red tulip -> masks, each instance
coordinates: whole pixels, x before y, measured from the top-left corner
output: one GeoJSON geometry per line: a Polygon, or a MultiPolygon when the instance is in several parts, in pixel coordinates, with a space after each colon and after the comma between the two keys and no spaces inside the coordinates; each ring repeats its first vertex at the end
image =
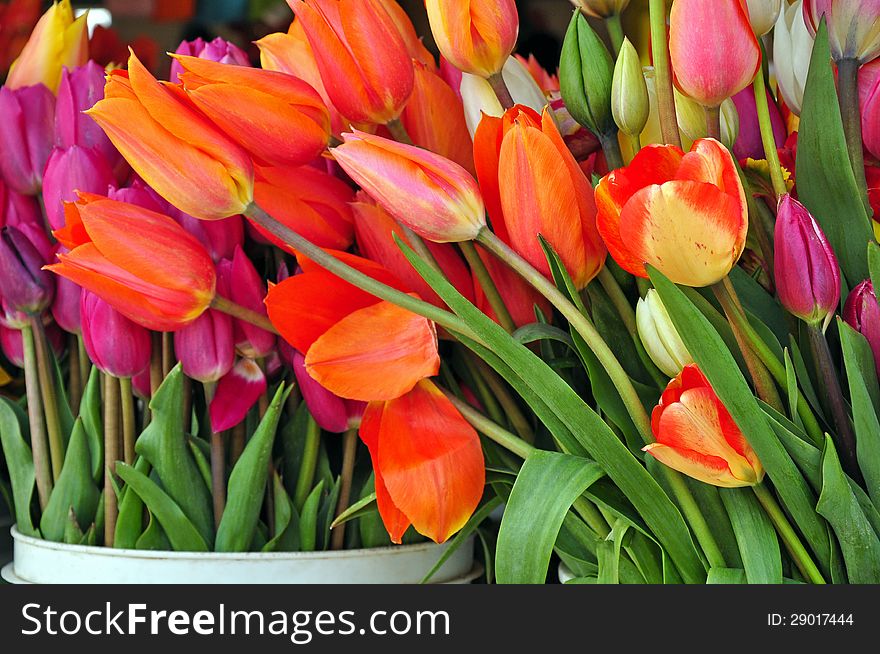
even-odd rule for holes
{"type": "Polygon", "coordinates": [[[214,433],[220,433],[234,427],[243,421],[252,407],[257,403],[261,395],[266,391],[267,385],[266,377],[259,365],[254,361],[248,358],[241,358],[235,365],[219,382],[209,408],[211,428],[214,433]]]}

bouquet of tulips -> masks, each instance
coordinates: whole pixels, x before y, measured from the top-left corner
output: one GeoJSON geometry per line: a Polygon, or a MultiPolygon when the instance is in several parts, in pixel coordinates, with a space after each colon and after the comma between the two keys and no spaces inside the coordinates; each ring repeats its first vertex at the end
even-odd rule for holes
{"type": "Polygon", "coordinates": [[[0,244],[5,356],[24,369],[25,396],[0,403],[0,429],[18,530],[57,541],[150,549],[245,551],[363,547],[421,537],[458,546],[503,505],[497,538],[484,539],[489,581],[543,584],[555,553],[572,583],[880,583],[880,308],[874,290],[880,267],[872,220],[880,215],[880,2],[852,0],[650,0],[651,43],[639,52],[620,28],[629,1],[576,0],[557,75],[513,54],[520,26],[514,0],[425,0],[439,64],[394,0],[287,0],[296,17],[289,30],[260,40],[261,69],[225,41],[182,43],[167,82],[158,81],[132,53],[125,69],[95,70],[65,0],[44,15],[0,92],[4,228],[0,244]]]}

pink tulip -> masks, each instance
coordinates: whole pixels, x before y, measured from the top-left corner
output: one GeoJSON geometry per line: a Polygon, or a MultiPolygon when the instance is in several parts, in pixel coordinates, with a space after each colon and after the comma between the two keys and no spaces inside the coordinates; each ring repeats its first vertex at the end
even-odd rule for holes
{"type": "MultiPolygon", "coordinates": [[[[8,361],[19,368],[24,368],[24,359],[22,335],[21,330],[8,327],[4,325],[0,324],[0,348],[8,361]]],[[[62,332],[55,325],[50,323],[45,328],[48,341],[56,357],[60,357],[63,354],[65,342],[62,332]]]]}
{"type": "MultiPolygon", "coordinates": [[[[61,329],[68,333],[77,334],[81,332],[81,287],[60,275],[55,277],[56,291],[51,310],[55,321],[61,329]]],[[[59,251],[66,252],[65,248],[58,246],[59,251]]]]}
{"type": "MultiPolygon", "coordinates": [[[[754,89],[750,85],[732,97],[739,116],[739,130],[737,139],[733,147],[733,152],[737,159],[753,158],[758,160],[766,159],[758,120],[754,89]]],[[[787,136],[785,124],[774,100],[768,91],[767,96],[774,136],[777,148],[783,147],[787,136]]]]}
{"type": "MultiPolygon", "coordinates": [[[[175,352],[185,374],[189,377],[203,383],[217,382],[232,369],[235,361],[235,344],[233,334],[233,319],[228,315],[213,309],[208,309],[192,323],[175,332],[174,337],[175,352]]],[[[224,277],[218,277],[217,292],[224,296],[230,295],[224,277]]]]}
{"type": "Polygon", "coordinates": [[[878,373],[880,373],[880,305],[877,300],[872,282],[866,279],[852,290],[844,305],[843,317],[845,322],[867,339],[872,351],[878,373]]]}
{"type": "Polygon", "coordinates": [[[266,377],[256,362],[248,358],[242,358],[235,365],[218,383],[209,411],[212,431],[218,433],[230,429],[243,421],[250,410],[256,403],[267,387],[266,377]]]}
{"type": "Polygon", "coordinates": [[[103,195],[116,181],[113,171],[98,149],[74,145],[65,149],[57,148],[53,151],[46,166],[43,182],[43,197],[49,223],[54,230],[61,229],[65,226],[64,203],[77,200],[79,192],[103,195]]]}
{"type": "MultiPolygon", "coordinates": [[[[222,260],[218,266],[218,273],[228,287],[230,292],[229,299],[238,304],[264,316],[268,315],[264,302],[267,292],[264,282],[241,247],[236,247],[232,260],[222,260]]],[[[255,359],[263,358],[273,351],[277,340],[274,334],[241,320],[235,319],[233,323],[237,348],[240,353],[255,359]]]]}
{"type": "MultiPolygon", "coordinates": [[[[859,74],[859,89],[863,139],[865,147],[874,157],[880,158],[880,58],[861,67],[859,74]]],[[[877,28],[880,29],[880,21],[877,28]]]]}
{"type": "Polygon", "coordinates": [[[292,362],[292,367],[301,393],[310,413],[320,427],[325,430],[334,433],[341,433],[358,425],[367,403],[340,398],[323,387],[308,374],[305,367],[305,358],[301,353],[294,351],[292,362]]]}
{"type": "Polygon", "coordinates": [[[231,259],[237,248],[244,244],[244,223],[241,216],[233,216],[223,219],[211,221],[200,220],[173,207],[169,207],[166,214],[173,218],[188,232],[199,240],[205,247],[215,262],[225,259],[231,259]]]}
{"type": "Polygon", "coordinates": [[[54,276],[43,268],[49,261],[37,250],[24,233],[14,227],[7,226],[0,229],[0,295],[8,307],[13,311],[33,315],[38,315],[51,304],[55,289],[54,276]]]}
{"type": "Polygon", "coordinates": [[[138,206],[148,210],[167,215],[171,209],[170,205],[137,176],[128,187],[118,188],[111,188],[107,194],[110,199],[138,206]]]}
{"type": "Polygon", "coordinates": [[[823,15],[826,19],[833,60],[854,59],[862,63],[867,63],[880,56],[880,0],[804,0],[803,6],[804,20],[811,34],[815,37],[823,15]]]}
{"type": "Polygon", "coordinates": [[[54,138],[54,124],[55,98],[50,90],[41,84],[12,90],[4,86],[0,90],[0,173],[8,186],[20,193],[27,195],[36,195],[41,189],[43,171],[52,149],[54,138]]]}
{"type": "Polygon", "coordinates": [[[36,197],[21,194],[9,187],[0,178],[0,227],[7,226],[15,227],[27,236],[30,241],[47,260],[55,260],[52,256],[55,246],[50,240],[45,228],[39,201],[36,197]]]}
{"type": "Polygon", "coordinates": [[[87,290],[83,290],[81,300],[82,334],[85,347],[90,359],[102,371],[115,377],[124,378],[133,377],[149,366],[151,350],[151,339],[149,330],[138,325],[122,315],[97,296],[87,290]]]}
{"type": "MultiPolygon", "coordinates": [[[[174,54],[196,57],[220,63],[244,66],[250,66],[250,61],[247,54],[239,47],[220,37],[208,42],[199,37],[191,41],[183,41],[178,47],[174,54]]],[[[173,84],[179,82],[179,75],[185,71],[177,59],[172,59],[169,78],[173,84]]]]}

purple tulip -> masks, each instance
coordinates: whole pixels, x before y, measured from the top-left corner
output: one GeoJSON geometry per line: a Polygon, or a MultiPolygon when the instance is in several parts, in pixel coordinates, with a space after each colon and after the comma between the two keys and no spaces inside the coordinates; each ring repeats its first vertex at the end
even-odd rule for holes
{"type": "MultiPolygon", "coordinates": [[[[761,160],[766,158],[758,120],[755,94],[752,86],[748,86],[732,97],[739,116],[739,131],[737,139],[733,147],[733,152],[737,159],[751,158],[761,160]]],[[[767,95],[772,128],[777,148],[783,147],[787,137],[787,133],[782,116],[774,100],[768,90],[767,95]]]]}
{"type": "Polygon", "coordinates": [[[55,97],[49,89],[41,84],[12,90],[7,87],[0,87],[0,173],[9,187],[25,195],[36,195],[40,192],[43,172],[53,146],[54,134],[55,97]]]}
{"type": "MultiPolygon", "coordinates": [[[[200,38],[190,41],[182,41],[174,54],[197,57],[215,62],[245,66],[250,66],[250,61],[246,53],[240,48],[218,36],[213,41],[207,42],[200,38]]],[[[169,80],[176,84],[179,80],[179,75],[184,72],[183,67],[174,59],[171,65],[169,80]]]]}
{"type": "MultiPolygon", "coordinates": [[[[232,318],[228,315],[212,309],[208,309],[192,323],[174,333],[174,342],[176,355],[182,366],[183,372],[189,377],[203,383],[217,382],[231,370],[235,362],[235,345],[232,318]]],[[[223,278],[218,279],[217,291],[222,295],[229,295],[223,278]]]]}
{"type": "Polygon", "coordinates": [[[865,280],[852,290],[845,303],[843,317],[846,323],[865,337],[871,347],[878,373],[880,373],[880,309],[871,280],[865,280]]]}
{"type": "Polygon", "coordinates": [[[779,202],[775,232],[775,264],[776,286],[780,301],[789,312],[812,325],[830,320],[839,303],[841,282],[838,264],[834,253],[819,225],[804,206],[786,194],[779,202]]]}
{"type": "Polygon", "coordinates": [[[128,187],[118,188],[111,188],[107,194],[110,199],[135,205],[159,213],[168,214],[169,210],[169,204],[139,178],[136,177],[128,187]]]}
{"type": "Polygon", "coordinates": [[[151,338],[149,330],[133,322],[116,311],[111,306],[89,291],[83,289],[81,301],[82,332],[84,345],[91,360],[100,370],[115,377],[124,378],[133,377],[149,366],[151,351],[151,338]]]}
{"type": "Polygon", "coordinates": [[[42,269],[49,261],[41,254],[24,233],[14,227],[7,226],[0,229],[0,295],[10,310],[35,315],[41,313],[51,302],[54,294],[55,284],[53,275],[42,269]]]}
{"type": "Polygon", "coordinates": [[[74,145],[64,149],[57,148],[53,151],[46,166],[43,182],[43,196],[48,220],[53,229],[62,229],[65,224],[64,208],[63,203],[77,200],[77,192],[92,193],[104,195],[116,181],[111,168],[98,149],[74,145]]]}
{"type": "Polygon", "coordinates": [[[0,227],[7,226],[14,227],[25,234],[30,241],[47,261],[54,260],[54,252],[55,248],[44,227],[42,213],[38,199],[33,196],[24,195],[6,186],[4,182],[0,179],[0,227]]]}

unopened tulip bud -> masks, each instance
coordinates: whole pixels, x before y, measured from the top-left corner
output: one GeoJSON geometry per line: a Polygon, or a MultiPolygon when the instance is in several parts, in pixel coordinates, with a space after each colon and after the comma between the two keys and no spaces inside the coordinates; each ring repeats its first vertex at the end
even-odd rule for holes
{"type": "Polygon", "coordinates": [[[53,147],[55,99],[50,90],[41,84],[13,90],[7,86],[0,87],[0,173],[8,186],[23,195],[35,195],[39,193],[42,182],[43,171],[53,147]]]}
{"type": "MultiPolygon", "coordinates": [[[[738,160],[749,158],[758,160],[765,159],[765,154],[757,111],[754,87],[747,87],[731,99],[736,108],[739,122],[738,135],[733,146],[733,152],[738,160]]],[[[772,95],[767,90],[767,99],[774,139],[777,148],[783,147],[787,136],[784,120],[772,95]]]]}
{"type": "Polygon", "coordinates": [[[53,230],[64,228],[65,222],[64,203],[75,201],[79,192],[86,193],[103,194],[117,181],[110,166],[97,149],[74,145],[65,149],[55,148],[46,165],[43,182],[43,196],[48,222],[53,230]]]}
{"type": "Polygon", "coordinates": [[[175,353],[182,366],[183,372],[189,377],[203,383],[216,382],[232,369],[235,358],[235,347],[233,336],[232,317],[210,308],[192,323],[174,333],[175,353]]]}
{"type": "Polygon", "coordinates": [[[747,0],[748,14],[750,23],[755,33],[759,38],[770,32],[777,20],[782,10],[783,0],[747,0]]]}
{"type": "MultiPolygon", "coordinates": [[[[56,276],[55,281],[56,286],[55,297],[51,309],[53,317],[60,328],[66,332],[77,335],[81,330],[81,287],[64,277],[56,276]]],[[[58,248],[63,252],[63,248],[58,248]]]]}
{"type": "Polygon", "coordinates": [[[572,18],[563,45],[560,63],[560,85],[562,96],[569,111],[578,123],[582,124],[598,136],[609,136],[617,130],[611,108],[612,83],[614,71],[614,61],[604,44],[581,13],[576,12],[572,18]]]}
{"type": "Polygon", "coordinates": [[[804,19],[803,0],[798,0],[794,4],[785,7],[776,24],[773,39],[774,44],[773,57],[774,69],[780,92],[786,104],[794,114],[800,115],[814,40],[808,29],[804,19]]]}
{"type": "Polygon", "coordinates": [[[875,157],[880,158],[880,58],[860,68],[858,80],[862,121],[862,132],[865,148],[875,157]]]}
{"type": "Polygon", "coordinates": [[[348,400],[335,395],[323,387],[308,374],[305,364],[305,357],[294,349],[292,361],[293,370],[303,398],[307,405],[310,413],[320,427],[325,430],[334,433],[341,433],[358,425],[367,403],[352,400],[348,400]]]}
{"type": "MultiPolygon", "coordinates": [[[[0,348],[8,361],[18,368],[24,368],[24,357],[22,333],[20,329],[6,326],[0,323],[0,348]]],[[[47,339],[56,357],[60,358],[64,351],[65,341],[63,334],[57,326],[50,323],[45,328],[47,339]]]]}
{"type": "Polygon", "coordinates": [[[839,303],[841,285],[839,268],[836,257],[823,232],[806,207],[786,194],[779,202],[774,238],[776,287],[780,302],[786,310],[810,324],[828,323],[839,303]]]}
{"type": "Polygon", "coordinates": [[[827,22],[829,42],[833,59],[839,61],[846,59],[854,59],[864,64],[880,56],[880,0],[804,0],[803,7],[804,19],[811,34],[816,35],[823,16],[827,22]]]}
{"type": "MultiPolygon", "coordinates": [[[[692,141],[708,137],[708,131],[705,110],[699,103],[676,90],[675,99],[679,126],[683,134],[692,141]]],[[[739,118],[736,106],[731,99],[726,99],[721,105],[720,115],[721,133],[721,142],[730,149],[737,139],[739,128],[739,118]]]]}
{"type": "Polygon", "coordinates": [[[587,15],[597,18],[607,18],[614,15],[623,12],[629,4],[629,0],[571,0],[572,3],[587,15]]]}
{"type": "Polygon", "coordinates": [[[650,107],[647,89],[638,53],[629,39],[625,39],[618,56],[613,75],[611,105],[615,122],[623,133],[632,136],[641,134],[648,120],[650,107]]]}
{"type": "Polygon", "coordinates": [[[16,228],[7,226],[0,230],[0,295],[12,310],[30,314],[39,314],[51,303],[54,292],[54,280],[51,274],[41,269],[47,262],[26,236],[16,228]]]}
{"type": "MultiPolygon", "coordinates": [[[[219,63],[243,66],[250,66],[250,61],[248,55],[242,49],[230,42],[220,37],[208,42],[199,37],[191,41],[182,41],[174,54],[196,57],[219,63]]],[[[180,82],[179,75],[185,71],[177,59],[172,59],[169,78],[172,83],[180,82]]]]}
{"type": "Polygon", "coordinates": [[[118,312],[96,295],[88,291],[83,291],[81,302],[82,330],[83,342],[90,359],[102,371],[115,377],[128,378],[135,376],[149,366],[151,351],[151,338],[148,330],[133,322],[118,312]]]}
{"type": "MultiPolygon", "coordinates": [[[[218,267],[219,275],[223,278],[230,291],[229,298],[235,303],[263,316],[267,316],[267,310],[264,301],[267,294],[266,284],[240,246],[236,246],[232,260],[223,260],[218,267]]],[[[233,322],[235,334],[236,346],[241,353],[250,358],[257,359],[263,358],[275,349],[276,341],[275,335],[246,321],[235,319],[233,322]]]]}
{"type": "Polygon", "coordinates": [[[676,377],[686,365],[693,363],[693,359],[682,340],[656,290],[650,289],[644,299],[639,299],[636,312],[637,327],[639,336],[644,347],[651,359],[660,370],[669,377],[676,377]]]}
{"type": "Polygon", "coordinates": [[[871,348],[878,373],[880,373],[880,307],[871,280],[865,280],[854,288],[847,299],[844,307],[843,316],[846,323],[865,337],[871,348]]]}

